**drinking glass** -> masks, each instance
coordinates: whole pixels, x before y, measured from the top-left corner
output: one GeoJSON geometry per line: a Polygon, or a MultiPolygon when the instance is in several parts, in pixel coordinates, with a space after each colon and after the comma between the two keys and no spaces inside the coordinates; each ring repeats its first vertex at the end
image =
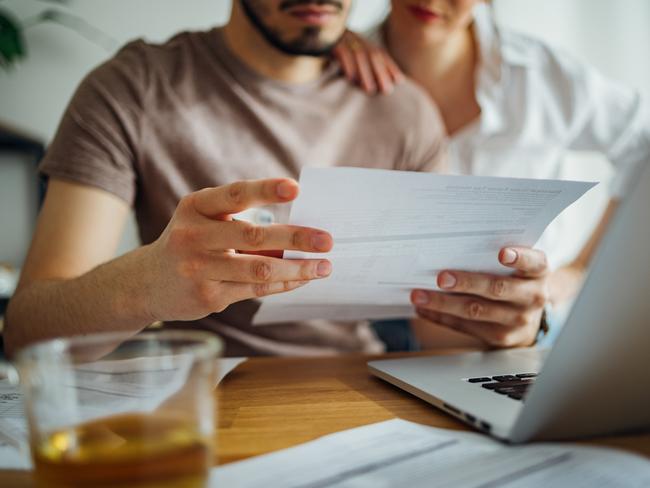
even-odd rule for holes
{"type": "Polygon", "coordinates": [[[128,336],[114,333],[47,341],[25,348],[16,355],[15,362],[23,395],[29,430],[29,443],[38,487],[54,488],[73,487],[132,488],[190,488],[207,486],[210,467],[213,463],[216,408],[217,359],[222,349],[221,341],[211,333],[196,331],[160,331],[128,336]]]}

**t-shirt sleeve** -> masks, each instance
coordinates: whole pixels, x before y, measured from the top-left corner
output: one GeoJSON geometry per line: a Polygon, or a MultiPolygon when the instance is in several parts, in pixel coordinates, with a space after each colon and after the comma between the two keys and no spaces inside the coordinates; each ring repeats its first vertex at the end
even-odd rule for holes
{"type": "Polygon", "coordinates": [[[409,116],[410,121],[409,128],[406,134],[404,165],[401,169],[410,171],[433,172],[444,173],[448,171],[448,140],[443,120],[437,107],[427,94],[418,87],[413,87],[415,94],[409,116]]]}
{"type": "Polygon", "coordinates": [[[122,199],[130,205],[134,203],[136,184],[136,169],[143,111],[148,83],[143,42],[137,41],[126,46],[112,59],[95,69],[82,81],[65,112],[54,139],[39,167],[40,171],[49,177],[59,178],[103,189],[122,199]]]}

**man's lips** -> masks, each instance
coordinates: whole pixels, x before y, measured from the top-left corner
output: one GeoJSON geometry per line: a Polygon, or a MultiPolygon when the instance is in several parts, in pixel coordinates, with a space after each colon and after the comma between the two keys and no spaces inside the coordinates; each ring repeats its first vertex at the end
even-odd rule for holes
{"type": "Polygon", "coordinates": [[[324,25],[339,13],[338,9],[331,6],[321,6],[315,5],[313,6],[298,6],[288,10],[289,14],[305,23],[313,25],[324,25]]]}
{"type": "Polygon", "coordinates": [[[443,18],[442,16],[431,10],[416,5],[408,6],[409,11],[411,12],[414,17],[423,22],[429,23],[437,21],[443,18]]]}

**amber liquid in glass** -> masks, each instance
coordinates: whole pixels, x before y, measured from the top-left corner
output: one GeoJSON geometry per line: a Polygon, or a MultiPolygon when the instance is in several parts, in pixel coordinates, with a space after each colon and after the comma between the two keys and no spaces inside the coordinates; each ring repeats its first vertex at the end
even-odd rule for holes
{"type": "Polygon", "coordinates": [[[36,480],[39,487],[58,488],[96,487],[105,488],[202,488],[206,486],[213,457],[211,441],[198,433],[196,426],[171,418],[141,414],[124,414],[93,421],[53,433],[38,445],[32,446],[36,480]]]}

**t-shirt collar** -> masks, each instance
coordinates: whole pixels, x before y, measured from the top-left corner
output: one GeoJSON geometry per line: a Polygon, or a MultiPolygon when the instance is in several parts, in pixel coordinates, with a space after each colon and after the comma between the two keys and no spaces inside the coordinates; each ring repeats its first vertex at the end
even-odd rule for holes
{"type": "Polygon", "coordinates": [[[223,32],[223,27],[218,27],[212,30],[213,47],[221,58],[235,70],[239,76],[245,78],[248,82],[257,84],[262,83],[268,87],[273,87],[280,90],[298,93],[309,93],[318,90],[328,81],[334,77],[338,77],[340,68],[335,60],[331,60],[317,79],[304,83],[289,83],[266,77],[254,70],[240,59],[229,47],[225,39],[223,32]]]}

